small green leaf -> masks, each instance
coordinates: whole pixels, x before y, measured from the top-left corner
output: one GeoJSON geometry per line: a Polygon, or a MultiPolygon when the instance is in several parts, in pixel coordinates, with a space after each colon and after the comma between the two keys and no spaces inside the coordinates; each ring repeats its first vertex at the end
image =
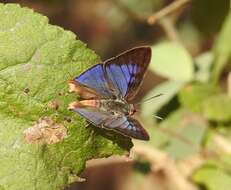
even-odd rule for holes
{"type": "Polygon", "coordinates": [[[193,178],[193,179],[196,183],[204,185],[208,190],[229,190],[231,186],[231,175],[230,175],[223,170],[216,167],[208,166],[204,166],[194,173],[193,178]]]}
{"type": "Polygon", "coordinates": [[[193,79],[194,75],[194,70],[193,61],[190,55],[185,48],[180,45],[179,43],[173,42],[163,42],[159,44],[152,47],[152,55],[151,64],[150,66],[151,70],[162,76],[173,80],[184,81],[189,81],[193,79]]]}
{"type": "Polygon", "coordinates": [[[0,118],[0,188],[10,190],[33,190],[37,189],[50,190],[58,190],[62,189],[80,173],[85,167],[86,161],[94,158],[107,157],[113,154],[122,154],[128,151],[132,145],[131,140],[115,133],[103,131],[93,126],[85,127],[87,124],[83,118],[67,110],[67,107],[70,102],[76,100],[76,95],[65,95],[68,90],[67,84],[67,80],[71,79],[78,75],[86,69],[100,61],[99,57],[92,51],[87,48],[85,44],[78,40],[72,32],[66,31],[59,27],[50,25],[47,18],[27,8],[23,8],[14,4],[0,4],[0,118]],[[27,144],[23,136],[23,131],[34,125],[39,119],[44,117],[48,117],[57,123],[67,128],[68,134],[64,141],[54,144],[27,144]],[[53,99],[60,103],[58,110],[51,109],[48,105],[53,99]],[[69,117],[71,121],[67,122],[65,117],[69,117]]]}
{"type": "Polygon", "coordinates": [[[207,52],[205,53],[204,53],[195,58],[195,65],[196,65],[198,69],[196,73],[195,74],[195,78],[196,80],[204,83],[208,82],[211,76],[210,77],[211,73],[211,68],[213,60],[213,54],[211,52],[207,52]]]}
{"type": "Polygon", "coordinates": [[[219,89],[213,86],[214,85],[207,84],[195,83],[186,86],[180,91],[179,96],[180,103],[185,107],[189,109],[194,112],[198,112],[201,113],[202,111],[202,105],[203,103],[207,98],[216,94],[219,92],[219,89]]]}
{"type": "Polygon", "coordinates": [[[231,121],[231,98],[224,94],[217,94],[216,96],[212,96],[206,99],[203,103],[203,115],[210,120],[222,122],[226,122],[231,121]]]}
{"type": "Polygon", "coordinates": [[[214,65],[212,73],[212,78],[215,83],[217,83],[223,70],[226,65],[227,64],[228,64],[231,57],[231,35],[231,13],[230,11],[226,18],[222,27],[222,29],[216,43],[215,42],[214,49],[214,65]]]}
{"type": "Polygon", "coordinates": [[[201,49],[201,45],[203,44],[204,38],[202,38],[201,34],[197,27],[193,24],[191,20],[186,20],[185,18],[184,22],[180,22],[179,25],[178,33],[181,41],[186,49],[193,55],[200,53],[201,49]]]}
{"type": "Polygon", "coordinates": [[[199,152],[200,150],[200,146],[202,142],[204,134],[206,130],[207,125],[204,119],[198,115],[183,109],[179,109],[162,122],[161,122],[159,126],[168,138],[163,149],[170,154],[173,158],[177,159],[181,159],[191,155],[199,152]]]}
{"type": "Polygon", "coordinates": [[[163,94],[163,95],[153,100],[151,100],[148,102],[144,102],[141,107],[141,116],[146,120],[154,120],[154,115],[175,96],[180,89],[184,86],[184,82],[174,81],[167,81],[163,83],[162,83],[157,86],[152,90],[145,96],[144,100],[149,98],[155,95],[159,94],[163,94]]]}

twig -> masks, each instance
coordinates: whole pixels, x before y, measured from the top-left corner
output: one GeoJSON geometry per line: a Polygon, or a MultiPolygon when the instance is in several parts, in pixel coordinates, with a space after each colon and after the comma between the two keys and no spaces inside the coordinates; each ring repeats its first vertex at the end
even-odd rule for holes
{"type": "Polygon", "coordinates": [[[95,159],[87,161],[87,168],[93,167],[104,166],[114,164],[128,163],[132,163],[133,161],[133,159],[127,156],[111,156],[113,157],[105,158],[95,159]]]}
{"type": "Polygon", "coordinates": [[[159,22],[160,25],[163,29],[165,33],[170,40],[179,42],[180,40],[178,33],[176,29],[172,20],[167,17],[160,19],[159,22]]]}
{"type": "Polygon", "coordinates": [[[158,12],[153,14],[154,15],[149,16],[148,20],[147,20],[150,25],[151,25],[155,24],[156,21],[162,18],[175,11],[179,8],[186,4],[187,3],[191,1],[192,0],[177,0],[175,1],[169,5],[162,9],[158,12]]]}
{"type": "Polygon", "coordinates": [[[206,161],[206,159],[201,154],[197,154],[195,155],[190,156],[192,157],[187,157],[187,158],[182,160],[178,163],[178,167],[180,171],[182,174],[183,175],[187,178],[188,178],[192,175],[194,171],[202,166],[206,161]]]}
{"type": "Polygon", "coordinates": [[[181,173],[178,169],[176,164],[174,160],[170,158],[167,154],[145,144],[137,142],[133,148],[131,153],[135,156],[141,156],[146,159],[151,163],[151,168],[153,173],[160,171],[165,175],[165,179],[171,189],[186,190],[196,190],[197,188],[186,179],[181,173]]]}
{"type": "Polygon", "coordinates": [[[228,77],[227,84],[228,96],[231,97],[231,72],[229,72],[228,77]]]}
{"type": "Polygon", "coordinates": [[[213,141],[215,145],[216,147],[217,145],[217,149],[224,153],[229,154],[231,154],[231,142],[229,141],[221,135],[217,134],[215,136],[214,134],[213,141]]]}
{"type": "Polygon", "coordinates": [[[185,177],[188,177],[192,175],[193,171],[203,165],[209,159],[213,159],[218,160],[216,161],[220,163],[220,167],[221,167],[230,172],[231,170],[230,165],[225,162],[222,158],[222,155],[225,154],[230,154],[231,152],[231,142],[229,141],[221,135],[215,134],[212,140],[214,144],[213,149],[204,149],[204,151],[183,160],[178,164],[178,167],[182,173],[185,177]],[[204,152],[205,154],[202,153],[204,152]]]}
{"type": "Polygon", "coordinates": [[[138,14],[131,10],[125,5],[119,1],[115,0],[111,0],[114,4],[128,16],[133,19],[137,21],[142,23],[146,23],[148,20],[148,24],[152,25],[156,23],[158,20],[159,25],[161,26],[168,37],[171,40],[180,42],[180,39],[176,29],[175,30],[175,26],[174,26],[177,19],[181,13],[179,10],[175,16],[176,17],[167,17],[167,15],[175,11],[182,6],[188,2],[192,1],[190,0],[178,0],[174,2],[168,6],[162,9],[158,12],[146,18],[138,14]]]}

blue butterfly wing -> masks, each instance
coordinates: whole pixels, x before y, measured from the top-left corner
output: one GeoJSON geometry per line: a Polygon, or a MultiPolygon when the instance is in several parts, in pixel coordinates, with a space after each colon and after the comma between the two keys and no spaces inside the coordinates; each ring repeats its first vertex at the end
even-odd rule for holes
{"type": "Polygon", "coordinates": [[[149,136],[148,134],[138,121],[130,117],[124,117],[126,116],[121,117],[117,117],[113,116],[115,117],[109,119],[105,122],[104,122],[103,126],[107,128],[112,129],[126,136],[127,136],[138,139],[145,140],[149,140],[149,136]]]}
{"type": "Polygon", "coordinates": [[[149,136],[148,134],[138,121],[130,117],[124,117],[126,116],[121,117],[117,117],[113,116],[108,113],[100,111],[97,109],[87,107],[89,108],[78,108],[74,110],[74,111],[78,113],[85,118],[90,122],[96,126],[101,126],[101,125],[105,128],[111,129],[120,133],[126,136],[138,139],[145,140],[149,140],[149,136]]]}
{"type": "Polygon", "coordinates": [[[99,111],[98,109],[92,108],[78,108],[73,110],[74,111],[78,113],[85,118],[90,122],[96,126],[98,126],[102,124],[106,120],[110,117],[110,115],[104,112],[99,111]]]}
{"type": "Polygon", "coordinates": [[[113,96],[112,88],[106,77],[104,69],[103,64],[99,64],[95,65],[84,72],[79,76],[74,79],[76,81],[96,91],[96,92],[104,97],[109,97],[109,98],[113,96]]]}
{"type": "Polygon", "coordinates": [[[102,64],[98,64],[94,66],[87,70],[79,76],[74,79],[78,82],[90,88],[91,88],[104,97],[112,98],[116,96],[118,97],[122,97],[130,101],[136,94],[143,79],[145,73],[149,64],[151,56],[151,49],[148,47],[138,47],[140,48],[135,48],[124,53],[114,58],[108,60],[102,64]]]}
{"type": "MultiPolygon", "coordinates": [[[[74,80],[87,87],[92,89],[98,93],[104,98],[115,98],[115,96],[118,98],[124,98],[129,101],[133,99],[136,94],[143,79],[145,73],[149,64],[151,56],[151,49],[148,47],[141,47],[139,48],[135,48],[107,61],[102,64],[98,64],[94,66],[87,70],[79,76],[74,79],[74,80]]],[[[144,140],[148,140],[149,138],[148,134],[138,121],[130,117],[116,117],[107,112],[103,112],[98,109],[86,108],[78,108],[73,111],[78,113],[84,117],[93,124],[97,126],[102,125],[106,128],[112,129],[127,136],[135,138],[144,140]]]]}
{"type": "Polygon", "coordinates": [[[104,63],[106,74],[116,90],[116,92],[117,96],[122,97],[123,97],[127,100],[132,100],[138,91],[150,61],[151,57],[151,49],[148,47],[138,47],[140,48],[135,48],[124,53],[114,58],[108,60],[104,63]]]}

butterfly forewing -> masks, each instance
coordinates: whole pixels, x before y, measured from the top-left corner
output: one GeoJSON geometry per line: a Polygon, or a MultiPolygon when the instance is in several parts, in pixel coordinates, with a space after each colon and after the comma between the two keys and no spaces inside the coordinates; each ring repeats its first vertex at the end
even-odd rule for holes
{"type": "Polygon", "coordinates": [[[148,47],[142,47],[140,48],[135,48],[124,53],[120,55],[105,62],[105,68],[106,74],[109,79],[112,83],[115,89],[117,89],[118,95],[121,97],[123,97],[128,100],[132,100],[136,94],[142,81],[145,74],[150,61],[151,55],[151,49],[148,47]]]}
{"type": "Polygon", "coordinates": [[[103,64],[99,64],[95,65],[87,70],[79,76],[74,79],[76,81],[81,84],[93,89],[98,93],[103,96],[109,98],[111,98],[113,95],[107,79],[104,71],[103,64]]]}
{"type": "Polygon", "coordinates": [[[85,118],[90,122],[95,125],[97,126],[103,124],[105,120],[107,120],[110,116],[111,115],[105,112],[100,111],[97,107],[89,106],[84,106],[74,105],[79,103],[75,102],[73,102],[73,103],[69,105],[69,109],[74,111],[78,113],[85,118]]]}

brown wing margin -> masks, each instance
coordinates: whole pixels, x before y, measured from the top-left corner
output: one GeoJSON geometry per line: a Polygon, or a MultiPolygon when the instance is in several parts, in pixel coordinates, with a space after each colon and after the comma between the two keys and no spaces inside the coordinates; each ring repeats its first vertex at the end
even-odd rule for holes
{"type": "Polygon", "coordinates": [[[104,127],[110,129],[111,129],[122,134],[123,135],[133,138],[143,140],[149,140],[149,136],[145,129],[142,126],[137,120],[130,117],[122,116],[124,117],[113,117],[109,118],[105,123],[104,121],[104,127]]]}
{"type": "Polygon", "coordinates": [[[137,60],[137,64],[138,64],[140,69],[139,72],[135,73],[134,78],[134,80],[129,84],[129,88],[128,90],[125,98],[129,101],[133,99],[137,93],[143,81],[143,79],[145,75],[151,59],[151,48],[149,47],[143,47],[134,55],[133,59],[136,60],[137,60]]]}
{"type": "Polygon", "coordinates": [[[137,120],[130,117],[128,117],[127,120],[129,124],[125,127],[122,125],[114,129],[121,133],[127,136],[137,139],[144,140],[148,141],[149,140],[149,136],[145,129],[142,126],[137,120]]]}
{"type": "Polygon", "coordinates": [[[149,47],[138,47],[127,51],[119,55],[104,62],[105,66],[106,67],[107,67],[112,64],[118,65],[119,66],[126,65],[127,67],[127,72],[129,73],[130,77],[129,81],[127,81],[128,88],[124,97],[125,99],[129,101],[133,99],[137,93],[144,77],[150,61],[151,57],[151,48],[149,47]]]}

